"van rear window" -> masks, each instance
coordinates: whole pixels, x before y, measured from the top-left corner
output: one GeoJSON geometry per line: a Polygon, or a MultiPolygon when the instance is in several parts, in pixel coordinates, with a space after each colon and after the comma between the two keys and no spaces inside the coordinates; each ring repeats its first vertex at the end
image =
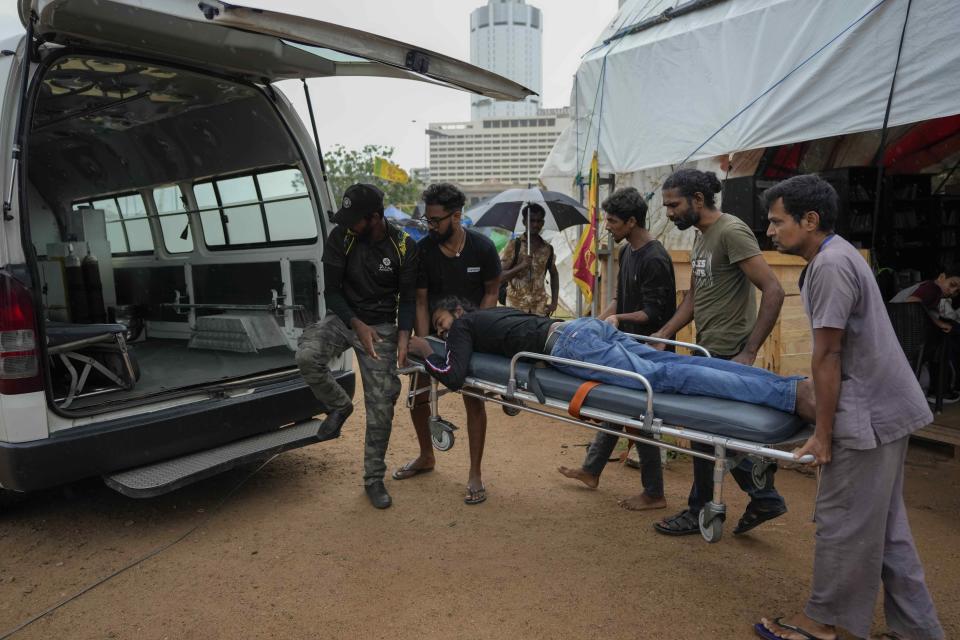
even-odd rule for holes
{"type": "Polygon", "coordinates": [[[123,255],[153,253],[154,245],[146,210],[142,197],[139,193],[131,193],[92,200],[81,201],[73,203],[73,209],[93,208],[105,211],[107,238],[113,255],[123,255]]]}
{"type": "Polygon", "coordinates": [[[179,189],[175,184],[170,186],[155,188],[152,193],[160,225],[164,245],[168,253],[187,253],[193,251],[194,245],[185,204],[179,189]]]}
{"type": "Polygon", "coordinates": [[[302,174],[298,169],[281,169],[246,175],[228,177],[197,183],[193,186],[206,246],[212,249],[225,249],[244,245],[296,244],[314,242],[317,237],[316,219],[302,174]]]}

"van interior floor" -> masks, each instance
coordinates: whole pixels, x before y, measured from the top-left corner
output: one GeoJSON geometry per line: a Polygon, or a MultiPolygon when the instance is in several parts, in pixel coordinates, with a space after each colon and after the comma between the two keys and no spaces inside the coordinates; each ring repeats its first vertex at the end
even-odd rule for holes
{"type": "Polygon", "coordinates": [[[115,402],[155,394],[161,392],[284,369],[296,370],[295,353],[284,346],[261,350],[257,353],[239,353],[217,350],[189,349],[185,340],[170,340],[151,339],[130,344],[131,350],[140,368],[141,375],[134,388],[128,391],[116,390],[79,398],[71,405],[71,409],[89,408],[107,402],[115,402]]]}

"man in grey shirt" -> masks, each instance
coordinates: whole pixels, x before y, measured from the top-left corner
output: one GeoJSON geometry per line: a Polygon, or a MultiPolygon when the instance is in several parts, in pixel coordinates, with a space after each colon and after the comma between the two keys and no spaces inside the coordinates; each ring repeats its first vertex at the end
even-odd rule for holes
{"type": "Polygon", "coordinates": [[[813,454],[820,476],[815,516],[816,540],[811,596],[802,612],[776,619],[764,619],[753,628],[763,638],[810,639],[837,639],[839,626],[859,637],[869,636],[879,587],[883,586],[886,623],[895,636],[917,640],[944,638],[911,534],[902,495],[904,463],[910,434],[933,420],[922,391],[893,331],[878,285],[866,261],[850,243],[833,233],[837,212],[837,194],[827,182],[813,175],[794,177],[767,190],[764,195],[769,221],[768,235],[781,252],[802,256],[808,263],[800,279],[801,297],[813,331],[812,374],[816,398],[816,431],[795,455],[813,454]]]}

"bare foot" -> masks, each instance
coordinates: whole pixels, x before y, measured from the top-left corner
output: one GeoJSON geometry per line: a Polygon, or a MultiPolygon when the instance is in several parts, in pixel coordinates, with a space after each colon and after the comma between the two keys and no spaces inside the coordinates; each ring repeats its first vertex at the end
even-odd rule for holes
{"type": "Polygon", "coordinates": [[[816,419],[816,407],[814,389],[812,379],[808,378],[797,382],[795,413],[808,423],[815,423],[816,419]]]}
{"type": "Polygon", "coordinates": [[[402,480],[410,478],[420,474],[429,472],[433,470],[435,463],[435,458],[428,458],[420,456],[408,462],[398,469],[392,475],[393,479],[398,480],[402,480]]]}
{"type": "Polygon", "coordinates": [[[420,455],[415,458],[398,469],[398,471],[424,471],[428,469],[432,469],[437,463],[437,459],[432,456],[428,457],[423,455],[420,455]]]}
{"type": "Polygon", "coordinates": [[[594,489],[599,485],[599,476],[595,476],[579,468],[569,468],[564,466],[560,466],[557,471],[568,478],[579,480],[588,487],[594,489]]]}
{"type": "Polygon", "coordinates": [[[633,511],[637,511],[661,509],[667,507],[666,502],[664,497],[656,498],[651,497],[644,493],[618,500],[618,503],[622,508],[633,511]]]}
{"type": "Polygon", "coordinates": [[[486,495],[485,488],[482,481],[479,476],[478,477],[469,479],[466,488],[466,494],[464,500],[466,504],[480,504],[486,500],[486,495]]]}
{"type": "Polygon", "coordinates": [[[792,616],[773,619],[762,618],[761,623],[768,631],[777,637],[786,640],[807,640],[812,637],[822,640],[836,640],[838,636],[834,627],[822,624],[811,619],[802,612],[792,616]],[[795,627],[804,631],[807,635],[792,630],[787,627],[795,627]]]}

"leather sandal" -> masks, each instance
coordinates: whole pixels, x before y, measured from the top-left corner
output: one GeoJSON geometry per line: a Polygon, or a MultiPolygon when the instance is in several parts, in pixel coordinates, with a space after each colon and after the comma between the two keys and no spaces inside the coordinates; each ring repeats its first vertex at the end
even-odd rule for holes
{"type": "Polygon", "coordinates": [[[742,517],[740,518],[736,527],[733,531],[733,535],[738,535],[751,530],[763,523],[778,517],[786,513],[788,508],[782,504],[770,509],[759,509],[755,507],[751,503],[747,507],[742,517]]]}
{"type": "Polygon", "coordinates": [[[654,524],[655,530],[662,534],[674,536],[680,536],[697,534],[700,532],[698,516],[687,509],[678,514],[665,519],[660,522],[654,524]]]}

